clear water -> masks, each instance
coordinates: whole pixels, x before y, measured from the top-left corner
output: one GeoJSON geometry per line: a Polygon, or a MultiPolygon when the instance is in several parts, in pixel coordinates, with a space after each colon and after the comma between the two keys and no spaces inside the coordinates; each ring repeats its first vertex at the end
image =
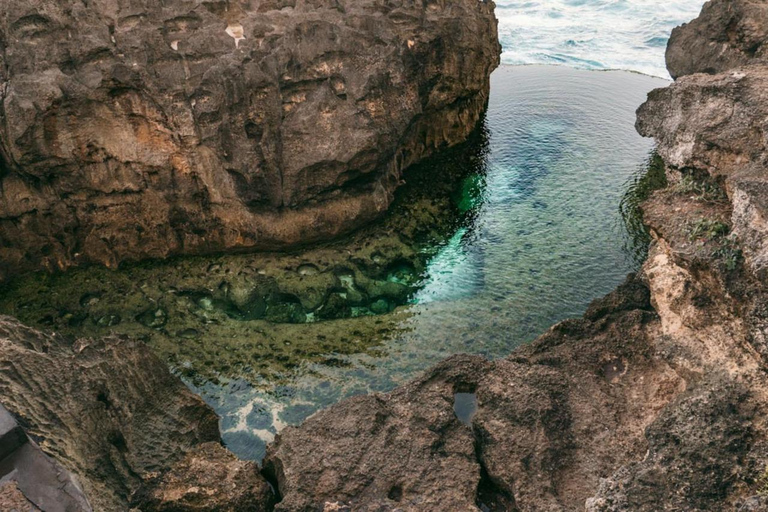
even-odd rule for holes
{"type": "Polygon", "coordinates": [[[588,69],[618,69],[634,71],[669,79],[664,62],[664,50],[672,28],[696,17],[705,1],[697,0],[496,0],[499,22],[499,35],[503,48],[502,62],[509,64],[557,64],[588,69]]]}

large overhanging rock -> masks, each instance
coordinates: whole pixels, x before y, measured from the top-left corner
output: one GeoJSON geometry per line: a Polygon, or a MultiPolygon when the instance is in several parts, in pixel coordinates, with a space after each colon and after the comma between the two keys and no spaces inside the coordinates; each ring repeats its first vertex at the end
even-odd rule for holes
{"type": "Polygon", "coordinates": [[[750,63],[761,62],[768,63],[768,3],[761,0],[713,0],[705,4],[698,18],[673,30],[666,52],[666,63],[671,76],[675,78],[696,73],[718,73],[750,63]]]}
{"type": "Polygon", "coordinates": [[[160,3],[137,0],[102,0],[86,3],[74,0],[0,0],[0,38],[4,50],[0,55],[0,262],[10,269],[45,267],[62,268],[84,261],[113,266],[124,260],[225,250],[278,248],[329,238],[370,220],[387,208],[405,167],[439,148],[463,141],[478,123],[487,102],[490,72],[499,64],[499,52],[493,1],[464,0],[416,2],[405,0],[171,0],[160,3]]]}

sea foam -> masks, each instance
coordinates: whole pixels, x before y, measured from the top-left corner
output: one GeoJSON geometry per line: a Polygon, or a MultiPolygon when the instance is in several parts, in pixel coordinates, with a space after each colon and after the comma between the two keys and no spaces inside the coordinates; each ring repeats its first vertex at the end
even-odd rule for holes
{"type": "Polygon", "coordinates": [[[695,18],[703,5],[703,0],[539,0],[497,0],[497,16],[499,20],[499,34],[503,49],[502,62],[509,64],[558,64],[587,69],[617,69],[633,71],[669,79],[664,60],[664,53],[669,34],[674,27],[695,18]]]}

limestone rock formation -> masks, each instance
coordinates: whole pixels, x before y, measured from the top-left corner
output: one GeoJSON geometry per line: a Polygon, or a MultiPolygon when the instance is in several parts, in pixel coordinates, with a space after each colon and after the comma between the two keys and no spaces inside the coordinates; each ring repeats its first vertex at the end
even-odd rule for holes
{"type": "Polygon", "coordinates": [[[484,0],[236,0],[173,0],[160,3],[137,0],[101,0],[85,3],[74,0],[0,0],[0,31],[0,265],[7,273],[21,269],[60,269],[89,261],[115,267],[120,261],[217,251],[278,248],[326,239],[367,222],[388,208],[404,167],[443,147],[462,141],[476,125],[487,103],[490,73],[500,61],[493,2],[484,0]]]}
{"type": "Polygon", "coordinates": [[[667,47],[666,58],[667,67],[672,77],[676,78],[696,73],[715,74],[750,63],[761,62],[768,62],[768,4],[761,0],[734,0],[730,1],[714,0],[705,4],[698,18],[673,30],[667,47]]]}
{"type": "Polygon", "coordinates": [[[701,17],[690,24],[679,28],[668,46],[668,60],[671,70],[685,68],[685,76],[668,88],[656,90],[649,95],[649,101],[639,109],[637,126],[640,133],[654,138],[659,142],[658,151],[669,166],[674,181],[698,175],[720,183],[726,189],[732,209],[732,229],[754,273],[764,277],[768,262],[768,227],[766,223],[768,180],[765,170],[768,163],[768,143],[765,137],[764,119],[768,113],[768,24],[768,5],[764,2],[740,1],[728,2],[715,0],[704,7],[701,17]],[[711,39],[720,43],[703,44],[711,39]],[[740,57],[729,57],[736,52],[740,57]],[[715,65],[711,60],[720,59],[715,65]]]}
{"type": "Polygon", "coordinates": [[[190,392],[143,344],[119,338],[69,340],[60,336],[45,334],[26,327],[8,317],[0,317],[0,396],[3,404],[13,413],[27,433],[49,455],[77,475],[94,510],[125,510],[131,493],[149,479],[167,470],[187,452],[204,442],[219,441],[218,418],[202,400],[190,392]]]}

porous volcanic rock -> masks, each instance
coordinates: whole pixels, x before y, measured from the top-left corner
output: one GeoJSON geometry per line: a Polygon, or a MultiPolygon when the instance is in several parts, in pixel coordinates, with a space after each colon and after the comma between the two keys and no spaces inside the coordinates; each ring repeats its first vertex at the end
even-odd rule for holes
{"type": "Polygon", "coordinates": [[[259,468],[256,462],[239,460],[219,443],[204,443],[190,452],[168,472],[148,483],[134,496],[133,505],[143,512],[263,512],[271,509],[273,494],[269,484],[259,475],[259,468]]]}
{"type": "Polygon", "coordinates": [[[388,208],[405,168],[438,149],[463,141],[479,121],[488,100],[489,74],[498,65],[500,50],[492,0],[239,0],[173,0],[160,3],[135,0],[102,0],[86,3],[76,0],[1,0],[0,33],[0,263],[7,273],[21,269],[60,269],[88,261],[114,266],[122,261],[216,251],[281,248],[326,239],[369,221],[388,208]]]}
{"type": "Polygon", "coordinates": [[[673,30],[666,50],[666,63],[671,76],[675,78],[696,73],[714,74],[751,63],[759,62],[768,63],[768,4],[761,0],[713,0],[705,3],[700,15],[696,19],[673,30]]]}
{"type": "Polygon", "coordinates": [[[10,317],[0,317],[0,396],[3,404],[13,413],[29,436],[48,454],[77,475],[94,510],[126,510],[129,496],[146,480],[168,469],[201,443],[219,441],[218,418],[200,398],[190,392],[143,344],[122,338],[110,337],[98,340],[82,339],[73,341],[57,335],[45,334],[22,325],[10,317]]]}

